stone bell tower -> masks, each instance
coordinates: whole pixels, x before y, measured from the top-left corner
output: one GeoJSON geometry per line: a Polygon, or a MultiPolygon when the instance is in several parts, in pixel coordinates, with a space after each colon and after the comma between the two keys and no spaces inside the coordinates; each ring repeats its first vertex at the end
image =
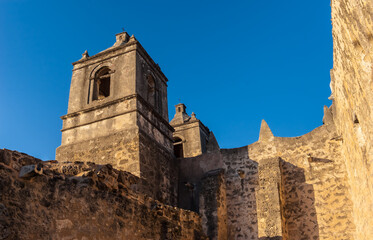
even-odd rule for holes
{"type": "Polygon", "coordinates": [[[73,64],[73,70],[67,115],[61,117],[63,122],[61,146],[56,149],[56,159],[60,161],[89,161],[98,164],[110,164],[115,168],[130,172],[142,179],[144,191],[154,198],[167,202],[171,202],[175,192],[170,183],[173,179],[173,150],[172,135],[173,129],[168,122],[167,97],[167,79],[158,65],[154,62],[134,36],[130,36],[124,32],[116,35],[116,41],[113,46],[93,56],[89,56],[86,50],[81,59],[73,64]]]}
{"type": "Polygon", "coordinates": [[[182,103],[180,103],[175,106],[175,114],[173,118],[170,123],[173,128],[174,126],[175,132],[173,133],[174,141],[174,153],[175,157],[180,158],[185,158],[194,157],[202,154],[208,152],[217,152],[220,148],[216,139],[214,135],[200,120],[196,118],[196,114],[192,113],[190,117],[186,111],[186,106],[182,103]]]}

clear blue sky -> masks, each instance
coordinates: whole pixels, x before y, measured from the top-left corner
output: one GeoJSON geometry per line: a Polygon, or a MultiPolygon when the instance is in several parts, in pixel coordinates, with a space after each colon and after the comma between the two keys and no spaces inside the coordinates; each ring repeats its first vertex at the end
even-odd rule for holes
{"type": "Polygon", "coordinates": [[[60,144],[62,122],[59,117],[66,114],[72,67],[71,63],[79,59],[86,48],[92,55],[109,47],[114,43],[116,34],[124,27],[130,35],[134,34],[169,79],[168,97],[170,119],[174,114],[174,106],[180,100],[186,104],[188,113],[195,112],[198,118],[213,131],[221,147],[228,148],[239,147],[255,142],[258,138],[261,119],[265,119],[276,136],[300,136],[322,124],[323,105],[330,105],[329,72],[332,67],[332,45],[330,3],[324,0],[244,1],[194,1],[76,1],[0,0],[0,148],[7,148],[25,152],[45,160],[54,159],[55,150],[60,144]]]}

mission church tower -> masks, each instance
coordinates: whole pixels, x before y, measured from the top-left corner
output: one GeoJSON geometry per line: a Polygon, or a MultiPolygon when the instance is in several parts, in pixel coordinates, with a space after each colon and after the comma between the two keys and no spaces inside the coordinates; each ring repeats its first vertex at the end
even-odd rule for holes
{"type": "Polygon", "coordinates": [[[173,129],[168,122],[167,97],[167,79],[158,65],[154,62],[134,36],[130,36],[124,32],[116,35],[116,41],[113,46],[93,56],[89,56],[86,50],[81,59],[73,64],[73,70],[67,115],[61,117],[63,122],[61,146],[56,150],[56,159],[60,161],[87,161],[99,164],[111,164],[114,168],[127,171],[141,178],[142,191],[155,198],[167,203],[172,203],[176,195],[175,187],[171,183],[176,179],[175,172],[173,150],[173,129]]]}

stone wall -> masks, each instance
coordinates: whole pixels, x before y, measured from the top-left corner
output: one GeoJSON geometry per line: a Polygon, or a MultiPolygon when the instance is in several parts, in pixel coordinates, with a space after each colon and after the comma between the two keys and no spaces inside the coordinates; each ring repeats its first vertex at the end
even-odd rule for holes
{"type": "Polygon", "coordinates": [[[176,205],[177,187],[177,170],[173,155],[172,132],[172,127],[148,104],[138,95],[137,110],[137,125],[139,129],[138,135],[139,137],[139,150],[140,176],[146,184],[146,194],[153,197],[162,202],[168,204],[176,205]]]}
{"type": "Polygon", "coordinates": [[[272,239],[282,239],[283,235],[282,232],[283,232],[281,215],[280,192],[281,184],[281,180],[280,159],[275,157],[270,159],[263,159],[260,163],[258,167],[259,186],[257,188],[257,192],[256,196],[257,202],[258,229],[258,233],[259,239],[267,238],[272,239]]]}
{"type": "Polygon", "coordinates": [[[200,203],[200,207],[199,212],[202,219],[202,223],[203,229],[206,234],[210,240],[223,240],[227,239],[227,213],[226,190],[226,186],[224,174],[224,170],[220,169],[207,172],[202,178],[201,182],[200,203]]]}
{"type": "MultiPolygon", "coordinates": [[[[203,174],[214,169],[221,168],[225,169],[227,217],[227,229],[228,239],[287,239],[291,240],[308,239],[352,239],[355,228],[352,216],[352,205],[343,154],[341,154],[342,142],[336,131],[332,122],[327,122],[326,124],[303,136],[291,138],[273,137],[269,129],[262,128],[260,141],[245,147],[234,149],[223,149],[212,154],[206,154],[193,158],[179,160],[180,167],[179,192],[179,203],[186,204],[180,200],[180,195],[189,200],[188,191],[182,191],[186,182],[191,182],[198,188],[203,180],[203,174]]],[[[201,212],[202,203],[195,202],[199,207],[201,212]]],[[[202,194],[196,190],[194,194],[202,194]]]]}
{"type": "Polygon", "coordinates": [[[140,140],[140,144],[139,148],[140,152],[140,174],[143,184],[144,193],[164,203],[176,206],[177,200],[177,184],[178,170],[177,170],[173,155],[165,148],[161,146],[145,133],[140,131],[139,136],[140,140]]]}
{"type": "Polygon", "coordinates": [[[160,114],[162,118],[168,122],[168,108],[167,85],[167,78],[162,72],[158,64],[155,63],[142,46],[138,43],[138,50],[136,53],[136,92],[144,99],[148,101],[149,100],[147,94],[148,90],[148,81],[147,77],[151,75],[155,82],[155,86],[154,93],[155,101],[152,106],[160,114]]]}
{"type": "MultiPolygon", "coordinates": [[[[344,162],[341,152],[341,142],[337,135],[333,124],[328,124],[320,127],[307,134],[300,137],[288,138],[275,137],[267,141],[260,141],[248,146],[249,158],[257,162],[260,166],[263,160],[276,156],[281,158],[280,166],[281,172],[281,201],[283,217],[283,235],[285,239],[353,239],[354,224],[353,224],[351,211],[352,205],[344,162]]],[[[266,226],[258,223],[259,229],[266,226]]]]}
{"type": "Polygon", "coordinates": [[[120,131],[134,128],[136,123],[136,114],[135,114],[137,103],[137,99],[135,94],[107,103],[101,106],[97,106],[86,109],[70,114],[68,114],[62,117],[63,121],[62,137],[61,146],[84,141],[114,133],[120,131]]]}
{"type": "Polygon", "coordinates": [[[227,185],[226,189],[227,207],[227,214],[228,218],[227,222],[228,228],[228,239],[258,239],[258,222],[257,213],[256,192],[258,184],[258,163],[249,159],[248,148],[243,146],[242,148],[232,149],[222,149],[221,152],[226,176],[225,176],[227,185]]]}
{"type": "Polygon", "coordinates": [[[97,164],[110,164],[117,169],[130,172],[135,175],[142,178],[142,188],[144,193],[156,199],[168,204],[175,204],[177,186],[171,183],[176,181],[177,170],[175,170],[172,149],[172,128],[140,95],[132,95],[122,100],[99,109],[85,110],[85,114],[74,114],[68,117],[64,122],[62,144],[56,151],[56,159],[60,161],[85,161],[94,162],[97,164]]]}
{"type": "MultiPolygon", "coordinates": [[[[253,239],[278,236],[282,232],[283,239],[352,239],[353,227],[351,211],[352,204],[348,190],[348,186],[343,159],[340,150],[341,143],[336,136],[333,125],[325,125],[303,136],[294,138],[282,138],[274,137],[266,141],[260,141],[246,147],[234,150],[222,150],[226,167],[227,179],[228,218],[228,227],[231,226],[231,233],[235,239],[253,239]],[[279,231],[278,220],[278,213],[270,214],[272,210],[277,208],[276,204],[270,196],[277,192],[275,187],[265,188],[264,193],[260,183],[262,172],[266,168],[260,167],[273,157],[280,157],[281,181],[281,193],[282,231],[279,231]],[[274,206],[261,207],[265,204],[274,206]]],[[[273,178],[277,176],[265,174],[266,184],[270,184],[268,178],[273,178]]]]}
{"type": "Polygon", "coordinates": [[[174,130],[167,121],[162,118],[157,111],[153,109],[151,105],[146,102],[142,97],[138,96],[137,97],[136,111],[138,112],[136,124],[140,130],[144,132],[153,139],[153,141],[157,143],[161,148],[165,149],[171,153],[173,153],[173,143],[172,134],[174,130]]]}
{"type": "Polygon", "coordinates": [[[139,150],[139,134],[138,129],[132,129],[130,130],[120,131],[110,135],[99,137],[89,140],[67,145],[63,145],[58,148],[56,152],[56,159],[60,161],[87,161],[94,162],[97,164],[110,164],[117,169],[128,171],[139,177],[140,175],[139,150]]]}
{"type": "Polygon", "coordinates": [[[92,163],[60,163],[56,161],[44,162],[24,154],[7,150],[0,150],[0,239],[7,239],[160,239],[206,239],[202,231],[201,220],[196,213],[171,207],[137,192],[137,186],[141,180],[132,174],[114,169],[109,165],[96,165],[92,163]],[[19,176],[22,165],[38,164],[39,173],[33,172],[19,176]]]}
{"type": "Polygon", "coordinates": [[[332,0],[333,43],[334,47],[333,66],[331,73],[331,84],[333,104],[333,116],[339,133],[343,139],[343,155],[345,159],[353,204],[353,218],[356,225],[355,239],[370,239],[373,235],[373,124],[373,21],[373,2],[370,0],[332,0]]]}
{"type": "Polygon", "coordinates": [[[197,157],[191,158],[183,158],[177,159],[178,179],[178,206],[182,208],[199,212],[199,196],[201,189],[201,179],[210,171],[217,170],[215,169],[223,168],[223,164],[221,158],[221,154],[218,152],[208,154],[204,154],[197,157]]]}

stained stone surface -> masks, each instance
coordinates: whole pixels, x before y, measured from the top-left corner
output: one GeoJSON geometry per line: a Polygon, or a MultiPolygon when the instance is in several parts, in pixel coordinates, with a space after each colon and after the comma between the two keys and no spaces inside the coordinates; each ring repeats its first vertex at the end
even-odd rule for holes
{"type": "Polygon", "coordinates": [[[226,192],[226,187],[223,168],[207,172],[202,178],[201,182],[200,205],[199,213],[200,213],[202,220],[202,225],[204,231],[210,239],[217,239],[222,240],[227,239],[228,235],[227,230],[227,215],[226,192]]]}
{"type": "Polygon", "coordinates": [[[355,239],[371,239],[373,235],[373,125],[373,1],[369,0],[332,0],[333,44],[333,68],[331,72],[331,85],[333,104],[332,111],[338,132],[343,140],[342,149],[348,175],[348,183],[352,189],[350,189],[353,205],[353,220],[356,226],[355,239]]]}
{"type": "Polygon", "coordinates": [[[140,193],[138,188],[141,180],[137,177],[127,172],[115,170],[111,165],[97,165],[93,163],[71,162],[61,163],[56,161],[44,162],[22,153],[6,150],[0,150],[0,239],[155,239],[206,239],[202,231],[200,216],[196,213],[171,207],[140,193]],[[27,179],[18,177],[22,166],[38,165],[43,168],[43,173],[27,179]]]}

